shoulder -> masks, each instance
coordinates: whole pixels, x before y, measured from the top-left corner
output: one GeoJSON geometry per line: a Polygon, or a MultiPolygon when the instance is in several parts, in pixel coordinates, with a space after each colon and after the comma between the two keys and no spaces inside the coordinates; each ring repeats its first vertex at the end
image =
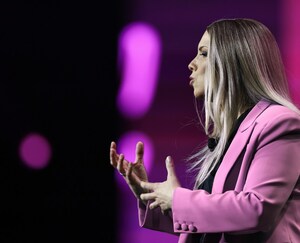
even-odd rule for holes
{"type": "Polygon", "coordinates": [[[300,115],[295,111],[289,108],[282,105],[271,103],[266,101],[262,101],[254,106],[241,125],[239,130],[243,133],[246,131],[250,132],[252,138],[256,138],[260,142],[269,142],[275,139],[286,137],[286,135],[291,136],[291,135],[295,138],[300,139],[300,115]]]}
{"type": "Polygon", "coordinates": [[[300,114],[293,110],[285,106],[277,104],[271,104],[257,117],[256,122],[257,124],[261,124],[270,125],[273,123],[277,124],[281,123],[292,122],[300,125],[300,114]]]}
{"type": "Polygon", "coordinates": [[[240,131],[245,131],[251,127],[259,125],[259,127],[262,127],[268,124],[285,122],[286,121],[291,121],[296,123],[300,123],[300,113],[282,105],[277,104],[262,100],[255,105],[248,114],[242,123],[240,127],[240,131]]]}
{"type": "Polygon", "coordinates": [[[300,115],[295,111],[287,107],[280,105],[276,104],[272,104],[266,108],[257,118],[255,122],[254,132],[256,135],[259,143],[264,144],[280,139],[289,139],[293,138],[300,142],[300,115]]]}
{"type": "Polygon", "coordinates": [[[296,116],[300,117],[300,113],[298,113],[290,108],[287,107],[279,104],[273,104],[271,103],[264,111],[262,114],[267,115],[278,115],[282,114],[287,115],[296,116]]]}

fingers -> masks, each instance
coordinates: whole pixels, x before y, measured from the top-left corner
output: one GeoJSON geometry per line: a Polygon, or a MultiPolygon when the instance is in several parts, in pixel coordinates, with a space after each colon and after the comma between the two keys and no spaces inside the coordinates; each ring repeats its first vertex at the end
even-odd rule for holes
{"type": "Polygon", "coordinates": [[[158,184],[156,183],[151,183],[142,181],[140,184],[141,187],[146,190],[150,191],[154,191],[157,187],[158,184]]]}
{"type": "Polygon", "coordinates": [[[149,207],[151,210],[156,208],[160,206],[158,202],[156,201],[152,202],[149,206],[149,207]]]}
{"type": "MultiPolygon", "coordinates": [[[[130,177],[133,173],[134,175],[133,170],[134,164],[130,162],[131,163],[127,163],[126,176],[129,177],[130,180],[130,177]]],[[[137,179],[139,178],[134,178],[137,179]]]]}
{"type": "Polygon", "coordinates": [[[168,156],[166,159],[166,167],[168,175],[168,177],[171,176],[176,176],[175,167],[173,161],[174,160],[170,157],[172,156],[168,156]]]}
{"type": "Polygon", "coordinates": [[[130,174],[131,175],[133,167],[132,168],[132,163],[129,163],[128,166],[128,168],[126,172],[126,176],[127,178],[130,174]]]}
{"type": "Polygon", "coordinates": [[[143,160],[144,152],[144,145],[143,143],[139,141],[136,145],[136,161],[138,161],[143,160]]]}
{"type": "MultiPolygon", "coordinates": [[[[119,156],[116,151],[117,147],[115,142],[113,141],[112,140],[110,147],[110,164],[115,167],[117,167],[117,161],[119,160],[119,156]]],[[[143,162],[144,150],[144,145],[143,143],[139,141],[136,145],[136,162],[143,162]]]]}
{"type": "Polygon", "coordinates": [[[117,165],[118,155],[117,157],[116,150],[116,144],[115,142],[111,142],[110,151],[110,164],[114,167],[118,166],[117,165]]]}
{"type": "Polygon", "coordinates": [[[170,210],[170,209],[166,207],[163,203],[160,203],[160,202],[156,200],[157,201],[155,201],[150,204],[149,203],[149,207],[151,210],[156,208],[159,207],[160,207],[161,212],[163,215],[167,215],[170,210]]]}
{"type": "Polygon", "coordinates": [[[113,142],[111,142],[110,153],[110,164],[117,169],[122,176],[125,176],[126,172],[125,167],[126,169],[126,164],[124,160],[124,155],[122,154],[118,155],[116,151],[116,144],[113,140],[113,142]]]}
{"type": "Polygon", "coordinates": [[[133,169],[133,165],[132,163],[128,163],[126,173],[125,171],[125,175],[131,185],[133,182],[133,176],[132,178],[133,172],[132,174],[133,169]]]}
{"type": "Polygon", "coordinates": [[[124,164],[123,166],[124,160],[124,156],[125,155],[121,154],[120,153],[119,158],[117,162],[117,169],[121,175],[125,176],[126,175],[126,171],[124,169],[124,164]]]}
{"type": "MultiPolygon", "coordinates": [[[[144,193],[140,195],[141,200],[145,201],[150,200],[152,200],[156,198],[156,194],[153,192],[151,193],[144,193]]],[[[152,203],[153,204],[156,202],[152,203]]]]}
{"type": "Polygon", "coordinates": [[[116,151],[116,144],[113,140],[111,143],[111,149],[115,149],[116,151]]]}

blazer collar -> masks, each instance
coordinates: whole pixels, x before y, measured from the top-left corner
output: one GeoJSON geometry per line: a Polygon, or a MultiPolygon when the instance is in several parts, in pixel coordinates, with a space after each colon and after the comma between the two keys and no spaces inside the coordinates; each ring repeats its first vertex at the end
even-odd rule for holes
{"type": "Polygon", "coordinates": [[[243,132],[250,127],[254,123],[257,118],[265,109],[271,105],[272,104],[268,101],[262,100],[258,102],[249,113],[240,126],[239,131],[243,132]]]}
{"type": "Polygon", "coordinates": [[[255,121],[265,109],[271,105],[271,103],[267,101],[261,100],[255,105],[249,113],[241,124],[227,151],[224,156],[219,168],[215,176],[217,178],[214,182],[212,190],[213,193],[217,192],[218,193],[222,193],[226,178],[232,167],[245,147],[248,142],[253,130],[255,126],[255,121]]]}

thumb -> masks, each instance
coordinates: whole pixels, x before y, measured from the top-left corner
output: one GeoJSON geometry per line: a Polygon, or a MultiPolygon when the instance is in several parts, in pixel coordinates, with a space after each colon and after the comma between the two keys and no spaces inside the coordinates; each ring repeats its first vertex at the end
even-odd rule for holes
{"type": "Polygon", "coordinates": [[[168,175],[168,177],[173,176],[177,177],[176,176],[175,167],[173,162],[173,158],[172,160],[171,156],[168,156],[166,159],[166,167],[168,175]]]}

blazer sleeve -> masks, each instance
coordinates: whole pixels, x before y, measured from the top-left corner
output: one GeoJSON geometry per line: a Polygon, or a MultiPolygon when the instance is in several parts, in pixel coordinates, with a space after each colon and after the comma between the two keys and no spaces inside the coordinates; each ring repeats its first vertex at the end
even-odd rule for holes
{"type": "Polygon", "coordinates": [[[155,230],[169,233],[178,235],[174,232],[173,225],[172,213],[170,212],[165,215],[161,212],[159,207],[151,210],[149,208],[150,201],[147,205],[145,205],[139,200],[137,200],[138,205],[138,209],[139,225],[142,227],[155,230]]]}
{"type": "Polygon", "coordinates": [[[252,141],[252,145],[247,146],[246,150],[253,149],[253,158],[247,158],[252,160],[247,173],[243,190],[239,191],[232,190],[220,193],[209,194],[202,190],[190,190],[182,188],[177,188],[174,192],[172,209],[175,232],[187,232],[180,226],[183,224],[192,226],[195,232],[199,233],[222,232],[245,232],[266,231],[270,229],[282,211],[299,178],[300,166],[300,123],[299,116],[287,112],[283,114],[278,114],[262,122],[258,122],[251,136],[252,141]]]}

